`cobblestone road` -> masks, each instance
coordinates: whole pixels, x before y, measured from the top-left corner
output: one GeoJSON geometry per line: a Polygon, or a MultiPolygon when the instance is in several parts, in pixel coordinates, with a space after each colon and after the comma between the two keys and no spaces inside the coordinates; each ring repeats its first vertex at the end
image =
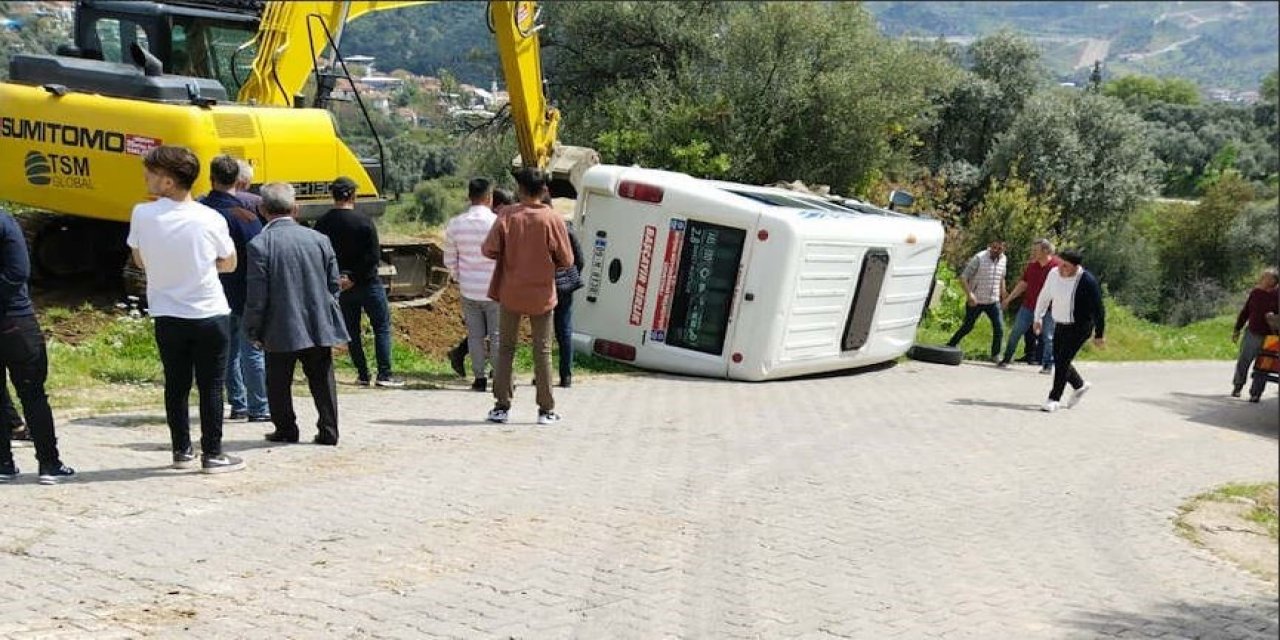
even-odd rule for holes
{"type": "MultiPolygon", "coordinates": [[[[1171,521],[1184,499],[1223,482],[1276,478],[1278,405],[1273,388],[1260,406],[1224,397],[1230,363],[1083,365],[1095,388],[1078,408],[1049,415],[1035,411],[1049,381],[1028,367],[1003,372],[982,364],[953,368],[911,363],[859,375],[759,384],[652,377],[589,378],[559,396],[566,422],[551,428],[533,426],[532,389],[520,388],[512,425],[483,425],[489,398],[463,390],[346,390],[342,396],[343,440],[341,447],[263,446],[261,425],[230,424],[227,448],[243,452],[247,472],[212,477],[167,470],[167,436],[161,411],[74,421],[60,426],[66,460],[81,471],[78,482],[40,487],[29,474],[0,489],[5,517],[0,539],[0,637],[460,638],[1066,638],[1131,637],[1275,638],[1278,600],[1268,585],[1176,537],[1171,521]]],[[[30,448],[17,450],[21,467],[34,470],[30,448]]]]}

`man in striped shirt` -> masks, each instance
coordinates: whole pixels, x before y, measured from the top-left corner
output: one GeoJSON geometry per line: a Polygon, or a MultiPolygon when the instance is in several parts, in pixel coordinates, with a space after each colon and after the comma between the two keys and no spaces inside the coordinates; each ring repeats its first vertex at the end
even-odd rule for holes
{"type": "Polygon", "coordinates": [[[961,273],[960,280],[966,291],[966,313],[962,325],[947,343],[954,348],[973,329],[978,317],[984,313],[990,318],[993,328],[990,359],[996,361],[1000,352],[1004,329],[1001,301],[1007,297],[1005,281],[1007,258],[1004,253],[1005,245],[1004,240],[993,240],[987,249],[976,254],[970,259],[961,273]]]}
{"type": "Polygon", "coordinates": [[[493,368],[492,354],[498,348],[498,302],[489,299],[488,292],[496,262],[484,256],[481,251],[481,247],[496,219],[492,206],[493,184],[485,178],[474,178],[469,182],[468,193],[471,205],[467,210],[450,220],[445,231],[444,261],[453,279],[459,283],[468,346],[474,375],[473,390],[483,392],[487,390],[486,361],[493,368]],[[486,357],[485,337],[489,344],[489,357],[486,357]]]}

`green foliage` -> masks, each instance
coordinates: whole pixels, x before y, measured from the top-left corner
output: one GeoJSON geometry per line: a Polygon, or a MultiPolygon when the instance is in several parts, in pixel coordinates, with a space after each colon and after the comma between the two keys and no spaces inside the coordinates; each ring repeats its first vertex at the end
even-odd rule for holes
{"type": "Polygon", "coordinates": [[[432,75],[442,68],[446,68],[463,81],[478,86],[486,87],[501,74],[493,36],[489,33],[486,20],[486,2],[440,2],[379,12],[362,17],[350,24],[343,34],[342,48],[345,55],[361,54],[375,56],[377,68],[387,70],[404,69],[420,75],[432,75]]]}
{"type": "Polygon", "coordinates": [[[1020,266],[1030,261],[1030,243],[1045,236],[1047,230],[1055,228],[1060,214],[1053,204],[1050,196],[1037,196],[1031,193],[1030,186],[1015,174],[1005,180],[995,180],[972,215],[964,232],[965,255],[971,255],[985,247],[993,240],[1001,239],[1006,242],[1009,270],[1009,278],[1015,282],[1020,273],[1020,266]]]}
{"type": "Polygon", "coordinates": [[[414,204],[409,213],[413,218],[431,226],[442,225],[451,216],[467,208],[466,187],[466,180],[456,176],[448,176],[422,182],[416,188],[413,196],[414,204]]]}
{"type": "Polygon", "coordinates": [[[1200,89],[1191,81],[1179,78],[1160,78],[1138,75],[1130,75],[1116,78],[1103,85],[1103,94],[1123,101],[1129,106],[1138,106],[1156,102],[1162,102],[1171,104],[1192,105],[1200,102],[1200,89]]]}

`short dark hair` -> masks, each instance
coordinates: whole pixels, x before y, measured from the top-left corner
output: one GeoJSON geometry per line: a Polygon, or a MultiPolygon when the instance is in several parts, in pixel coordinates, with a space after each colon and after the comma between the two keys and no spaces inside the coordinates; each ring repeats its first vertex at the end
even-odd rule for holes
{"type": "Polygon", "coordinates": [[[490,194],[493,190],[493,184],[489,179],[482,177],[477,177],[470,180],[468,184],[468,195],[469,199],[474,200],[480,199],[490,194]]]}
{"type": "Polygon", "coordinates": [[[549,181],[545,172],[535,167],[524,167],[515,172],[515,179],[518,185],[524,194],[531,196],[540,196],[545,188],[547,188],[549,181]]]}
{"type": "Polygon", "coordinates": [[[210,179],[214,185],[225,186],[233,186],[238,180],[240,172],[240,164],[236,159],[228,155],[219,155],[212,160],[210,164],[210,179]]]}
{"type": "Polygon", "coordinates": [[[329,190],[334,199],[338,201],[349,201],[354,199],[358,188],[356,182],[350,178],[345,176],[340,176],[331,183],[329,190]]]}
{"type": "Polygon", "coordinates": [[[1083,261],[1082,253],[1078,250],[1074,249],[1067,249],[1059,253],[1058,256],[1062,261],[1068,262],[1074,265],[1081,265],[1083,261]]]}
{"type": "Polygon", "coordinates": [[[172,145],[163,145],[154,148],[147,152],[143,159],[144,166],[153,172],[163,174],[173,179],[183,190],[190,190],[193,186],[200,173],[200,161],[191,150],[185,147],[172,145]]]}
{"type": "Polygon", "coordinates": [[[516,203],[516,199],[510,190],[500,188],[495,188],[493,192],[493,207],[497,207],[509,205],[516,203]]]}

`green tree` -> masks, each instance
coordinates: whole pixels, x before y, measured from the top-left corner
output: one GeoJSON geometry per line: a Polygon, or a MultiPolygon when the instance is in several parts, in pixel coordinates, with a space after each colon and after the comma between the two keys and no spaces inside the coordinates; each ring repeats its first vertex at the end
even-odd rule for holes
{"type": "Polygon", "coordinates": [[[400,194],[413,192],[418,182],[423,179],[425,166],[429,152],[429,147],[419,139],[411,135],[401,134],[385,142],[386,168],[386,190],[394,194],[398,200],[400,194]]]}
{"type": "Polygon", "coordinates": [[[1015,172],[1007,179],[994,181],[973,213],[963,233],[964,256],[969,256],[987,246],[992,240],[1002,239],[1006,242],[1010,277],[1016,278],[1020,272],[1020,266],[1030,259],[1029,247],[1034,240],[1044,237],[1055,227],[1060,215],[1051,198],[1033,194],[1030,185],[1018,177],[1015,172]]]}
{"type": "MultiPolygon", "coordinates": [[[[1238,252],[1249,246],[1233,246],[1233,241],[1238,239],[1237,221],[1255,196],[1255,189],[1235,171],[1227,171],[1206,190],[1204,197],[1197,206],[1169,208],[1164,219],[1158,247],[1165,286],[1165,300],[1175,300],[1190,284],[1210,280],[1219,290],[1228,291],[1238,286],[1249,266],[1249,261],[1240,259],[1238,252]]],[[[1270,229],[1269,235],[1274,236],[1275,210],[1271,209],[1270,229]]],[[[1258,223],[1251,219],[1247,222],[1250,227],[1258,223]]],[[[1193,320],[1197,318],[1180,318],[1180,320],[1193,320]]]]}
{"type": "Polygon", "coordinates": [[[1132,106],[1141,106],[1155,102],[1161,102],[1171,104],[1192,105],[1200,103],[1200,91],[1198,86],[1189,80],[1178,78],[1158,78],[1140,75],[1127,75],[1112,80],[1103,85],[1103,95],[1117,98],[1132,106]]]}

